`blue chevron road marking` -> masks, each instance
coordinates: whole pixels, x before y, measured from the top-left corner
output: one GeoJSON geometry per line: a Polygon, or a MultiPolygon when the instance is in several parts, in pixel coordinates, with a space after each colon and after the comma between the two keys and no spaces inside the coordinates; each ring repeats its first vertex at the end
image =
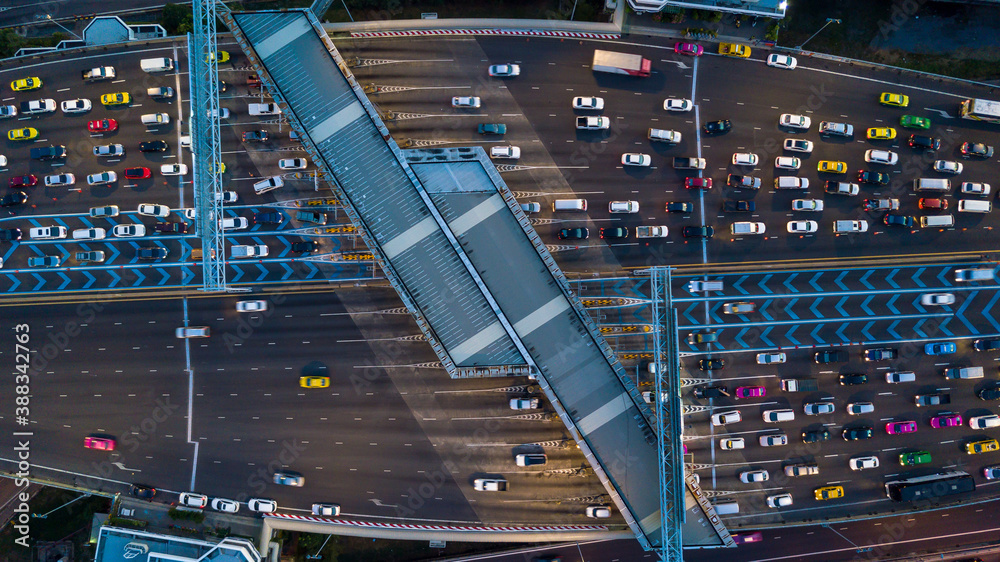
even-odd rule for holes
{"type": "Polygon", "coordinates": [[[851,317],[841,306],[850,298],[845,296],[841,298],[839,302],[835,305],[835,309],[839,311],[843,317],[851,317]]]}
{"type": "Polygon", "coordinates": [[[768,321],[773,320],[773,318],[766,310],[768,306],[772,303],[773,299],[767,299],[762,305],[759,309],[759,311],[768,321]]]}
{"type": "Polygon", "coordinates": [[[746,290],[741,287],[742,283],[747,280],[749,276],[743,274],[737,282],[733,284],[733,287],[739,291],[742,295],[750,294],[746,290]]]}
{"type": "Polygon", "coordinates": [[[282,263],[281,266],[285,269],[285,273],[282,277],[282,281],[287,280],[294,272],[290,266],[286,263],[282,263]]]}
{"type": "Polygon", "coordinates": [[[60,271],[56,273],[63,278],[64,282],[61,284],[57,290],[63,290],[71,283],[71,279],[64,272],[60,271]]]}
{"type": "Polygon", "coordinates": [[[38,281],[38,283],[35,287],[30,290],[34,291],[38,291],[45,283],[45,279],[36,273],[31,273],[31,275],[35,277],[38,281]]]}
{"type": "Polygon", "coordinates": [[[900,297],[900,294],[894,294],[886,304],[887,308],[895,314],[900,314],[899,309],[895,308],[894,303],[896,299],[900,297]]]}
{"type": "Polygon", "coordinates": [[[12,280],[12,285],[8,290],[8,292],[13,292],[21,285],[21,281],[17,278],[11,274],[7,274],[8,278],[12,280]]]}
{"type": "Polygon", "coordinates": [[[746,343],[742,339],[743,335],[747,333],[751,328],[742,328],[739,333],[735,336],[734,340],[742,347],[748,347],[746,343]]]}
{"type": "Polygon", "coordinates": [[[110,249],[111,255],[108,259],[106,259],[105,263],[110,265],[114,260],[116,258],[121,255],[121,253],[114,244],[109,244],[105,245],[110,249]]]}
{"type": "Polygon", "coordinates": [[[861,333],[865,336],[868,341],[873,341],[876,339],[870,334],[869,330],[876,322],[872,321],[867,323],[866,323],[864,327],[862,328],[861,333]]]}
{"type": "Polygon", "coordinates": [[[69,225],[63,218],[59,217],[53,217],[56,222],[61,225],[65,227],[69,230],[71,229],[69,225]]]}
{"type": "Polygon", "coordinates": [[[794,279],[798,276],[798,273],[792,273],[782,284],[788,289],[790,293],[794,293],[798,292],[795,287],[791,284],[794,279]]]}
{"type": "Polygon", "coordinates": [[[773,277],[773,274],[768,274],[758,283],[758,287],[759,287],[769,295],[774,292],[764,285],[773,277]]]}
{"type": "Polygon", "coordinates": [[[823,292],[823,288],[819,286],[816,282],[823,274],[823,272],[817,272],[809,282],[812,287],[818,292],[823,292]]]}
{"type": "Polygon", "coordinates": [[[184,266],[183,271],[184,275],[181,284],[186,285],[190,283],[195,277],[195,274],[187,267],[189,266],[184,266]]]}
{"type": "Polygon", "coordinates": [[[874,297],[874,295],[869,295],[862,303],[860,306],[868,315],[873,316],[874,312],[868,306],[871,301],[874,297]]]}
{"type": "Polygon", "coordinates": [[[912,303],[912,304],[918,311],[922,313],[926,312],[926,309],[922,306],[920,302],[921,298],[921,295],[917,295],[917,296],[912,303]]]}
{"type": "Polygon", "coordinates": [[[824,300],[822,296],[821,298],[816,299],[814,303],[810,307],[810,311],[818,318],[825,318],[818,310],[816,307],[824,300]]]}
{"type": "Polygon", "coordinates": [[[794,297],[786,306],[784,309],[785,313],[792,318],[797,320],[799,318],[791,309],[795,303],[800,299],[794,297]]]}
{"type": "Polygon", "coordinates": [[[800,326],[795,324],[785,335],[786,339],[791,340],[792,344],[797,346],[801,345],[799,341],[793,338],[792,335],[800,326]]]}
{"type": "Polygon", "coordinates": [[[320,270],[314,265],[310,262],[305,262],[305,265],[310,269],[310,273],[306,277],[306,279],[310,279],[319,274],[320,270]]]}
{"type": "Polygon", "coordinates": [[[146,275],[142,273],[140,269],[136,268],[132,270],[137,276],[137,280],[133,283],[133,287],[137,287],[141,285],[144,280],[146,279],[146,275]]]}
{"type": "Polygon", "coordinates": [[[947,325],[953,318],[946,318],[939,324],[938,328],[942,331],[949,337],[953,337],[955,335],[951,331],[947,329],[947,325]]]}
{"type": "Polygon", "coordinates": [[[893,277],[901,270],[897,269],[894,269],[886,276],[885,281],[888,283],[894,288],[898,289],[899,285],[894,282],[893,277]]]}
{"type": "Polygon", "coordinates": [[[926,319],[921,319],[913,325],[912,330],[918,334],[920,338],[927,338],[926,333],[921,330],[922,325],[926,322],[926,319]]]}
{"type": "Polygon", "coordinates": [[[848,274],[848,270],[844,270],[836,278],[835,282],[842,290],[846,291],[850,290],[842,283],[842,279],[848,274]]]}
{"type": "Polygon", "coordinates": [[[240,267],[235,264],[229,264],[230,268],[236,271],[236,277],[230,280],[231,284],[237,282],[244,276],[244,271],[240,267]]]}
{"type": "Polygon", "coordinates": [[[848,323],[843,323],[836,331],[836,335],[837,335],[841,338],[844,343],[848,343],[850,340],[843,334],[843,330],[850,324],[848,323]]]}
{"type": "Polygon", "coordinates": [[[867,280],[870,275],[875,271],[873,270],[868,270],[863,275],[860,280],[861,283],[871,290],[875,290],[875,287],[870,284],[867,280]]]}
{"type": "Polygon", "coordinates": [[[165,269],[160,269],[159,272],[161,273],[162,277],[158,284],[160,286],[162,286],[166,284],[166,283],[170,278],[170,273],[165,269]]]}
{"type": "Polygon", "coordinates": [[[87,216],[81,216],[80,215],[79,220],[84,223],[84,224],[87,229],[92,228],[93,228],[93,224],[89,219],[87,216]]]}
{"type": "Polygon", "coordinates": [[[1000,323],[992,316],[990,312],[1000,297],[1000,291],[996,291],[986,307],[982,310],[982,314],[991,324],[996,332],[1000,332],[1000,323]]]}
{"type": "Polygon", "coordinates": [[[941,270],[937,276],[937,278],[941,283],[943,287],[950,287],[952,284],[947,277],[946,274],[950,272],[953,269],[949,266],[944,266],[941,270]]]}
{"type": "Polygon", "coordinates": [[[684,316],[691,321],[692,324],[697,325],[698,322],[690,313],[694,308],[698,306],[699,302],[695,302],[690,305],[683,313],[684,316]]]}
{"type": "Polygon", "coordinates": [[[723,320],[718,316],[717,312],[723,304],[720,300],[720,302],[715,302],[709,309],[709,315],[712,320],[717,323],[723,323],[723,320]]]}
{"type": "Polygon", "coordinates": [[[773,326],[768,326],[759,336],[762,341],[764,341],[767,346],[772,347],[778,347],[767,338],[767,334],[775,327],[773,326]]]}
{"type": "Polygon", "coordinates": [[[825,340],[820,337],[818,333],[825,325],[823,324],[817,324],[814,328],[810,333],[811,338],[820,344],[825,344],[825,340]]]}
{"type": "Polygon", "coordinates": [[[261,281],[266,277],[269,272],[269,270],[263,266],[263,264],[258,263],[256,264],[255,264],[261,272],[261,273],[256,280],[256,281],[260,282],[261,281]]]}
{"type": "Polygon", "coordinates": [[[902,321],[896,320],[891,323],[889,327],[885,330],[890,334],[897,339],[902,339],[902,337],[895,331],[895,327],[902,321]]]}
{"type": "Polygon", "coordinates": [[[113,279],[109,285],[112,288],[116,287],[121,280],[121,276],[112,269],[105,270],[111,275],[113,279]]]}
{"type": "Polygon", "coordinates": [[[915,272],[911,278],[918,286],[922,288],[926,288],[926,285],[918,278],[926,269],[925,267],[921,267],[915,272]]]}
{"type": "Polygon", "coordinates": [[[970,329],[971,334],[977,335],[980,333],[967,319],[965,315],[965,310],[972,302],[979,291],[975,291],[965,299],[963,301],[956,313],[956,315],[963,324],[970,329]]]}

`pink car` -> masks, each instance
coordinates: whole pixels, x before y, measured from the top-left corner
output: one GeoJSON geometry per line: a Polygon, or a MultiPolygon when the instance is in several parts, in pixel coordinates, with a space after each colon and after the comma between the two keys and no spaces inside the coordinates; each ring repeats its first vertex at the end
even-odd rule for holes
{"type": "Polygon", "coordinates": [[[683,43],[677,42],[674,48],[676,54],[682,54],[696,56],[701,56],[704,50],[702,46],[695,44],[687,43],[683,43]]]}
{"type": "Polygon", "coordinates": [[[917,423],[914,421],[904,421],[900,422],[891,422],[885,425],[885,429],[888,434],[894,434],[911,433],[917,431],[917,423]]]}
{"type": "Polygon", "coordinates": [[[108,438],[91,437],[87,436],[84,441],[84,446],[89,449],[105,450],[110,451],[115,450],[115,440],[108,438]]]}
{"type": "Polygon", "coordinates": [[[931,418],[930,425],[935,428],[952,427],[963,426],[963,417],[959,414],[944,414],[931,418]]]}
{"type": "Polygon", "coordinates": [[[764,397],[766,394],[765,388],[761,386],[746,386],[744,387],[738,387],[735,392],[735,396],[737,399],[744,398],[757,398],[764,397]]]}

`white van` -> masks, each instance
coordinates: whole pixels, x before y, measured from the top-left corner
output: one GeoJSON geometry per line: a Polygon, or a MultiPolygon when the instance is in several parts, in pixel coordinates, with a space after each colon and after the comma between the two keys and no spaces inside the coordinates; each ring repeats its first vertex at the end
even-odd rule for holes
{"type": "Polygon", "coordinates": [[[147,126],[155,126],[169,124],[170,122],[169,114],[160,112],[162,113],[145,114],[141,115],[141,123],[147,126]]]}
{"type": "Polygon", "coordinates": [[[958,202],[958,212],[984,213],[989,213],[992,209],[992,203],[989,201],[963,199],[958,202]]]}
{"type": "Polygon", "coordinates": [[[781,409],[779,410],[768,410],[764,411],[762,417],[765,422],[774,423],[788,421],[793,421],[795,417],[794,410],[790,409],[781,409]]]}
{"type": "Polygon", "coordinates": [[[162,72],[174,70],[174,63],[172,59],[165,57],[161,58],[141,59],[140,66],[143,71],[152,73],[153,72],[162,72]]]}
{"type": "Polygon", "coordinates": [[[896,383],[915,382],[915,373],[911,371],[905,371],[901,372],[892,372],[886,373],[885,377],[887,383],[895,384],[896,383]]]}
{"type": "Polygon", "coordinates": [[[951,190],[951,181],[947,179],[929,178],[919,178],[914,180],[914,191],[921,192],[931,191],[942,192],[946,192],[951,190]]]}
{"type": "Polygon", "coordinates": [[[868,231],[868,222],[865,220],[836,220],[834,222],[833,229],[834,233],[850,233],[859,232],[863,233],[868,231]]]}
{"type": "Polygon", "coordinates": [[[34,227],[29,229],[29,238],[34,240],[55,239],[59,239],[66,238],[67,234],[67,228],[63,226],[52,226],[50,227],[34,227]]]}
{"type": "Polygon", "coordinates": [[[920,223],[921,227],[954,227],[954,216],[949,214],[947,215],[921,216],[920,219],[920,223]]]}
{"type": "Polygon", "coordinates": [[[253,187],[256,194],[261,194],[283,187],[284,183],[282,178],[279,176],[273,176],[258,182],[256,182],[253,187]]]}
{"type": "Polygon", "coordinates": [[[807,178],[801,178],[793,176],[781,176],[774,179],[775,189],[808,189],[809,185],[809,182],[807,178]]]}
{"type": "Polygon", "coordinates": [[[283,113],[276,103],[252,103],[248,105],[248,113],[251,115],[277,115],[283,113]]]}
{"type": "Polygon", "coordinates": [[[243,258],[264,257],[268,255],[270,249],[265,245],[233,245],[231,248],[231,257],[235,259],[243,258]]]}
{"type": "Polygon", "coordinates": [[[95,240],[104,239],[106,236],[106,230],[103,228],[91,228],[87,229],[77,229],[72,231],[72,238],[76,240],[95,240]]]}
{"type": "Polygon", "coordinates": [[[553,202],[552,207],[553,212],[560,211],[587,211],[587,203],[586,199],[560,199],[553,202]]]}
{"type": "Polygon", "coordinates": [[[721,515],[725,515],[736,514],[739,512],[739,505],[737,501],[726,501],[712,504],[717,514],[721,515]]]}
{"type": "Polygon", "coordinates": [[[724,281],[690,281],[686,289],[690,292],[722,291],[724,288],[724,281]]]}

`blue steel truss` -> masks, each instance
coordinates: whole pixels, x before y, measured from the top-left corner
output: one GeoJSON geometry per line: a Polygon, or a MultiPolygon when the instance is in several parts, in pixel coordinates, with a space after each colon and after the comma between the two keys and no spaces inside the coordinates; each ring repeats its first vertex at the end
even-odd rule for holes
{"type": "Polygon", "coordinates": [[[686,515],[685,508],[683,456],[681,438],[683,430],[681,411],[679,355],[677,336],[677,317],[671,301],[671,268],[652,268],[650,272],[651,309],[654,340],[654,361],[656,368],[654,391],[657,410],[658,455],[660,463],[659,486],[661,509],[661,531],[662,539],[660,554],[662,560],[668,562],[683,562],[682,526],[686,515]]]}

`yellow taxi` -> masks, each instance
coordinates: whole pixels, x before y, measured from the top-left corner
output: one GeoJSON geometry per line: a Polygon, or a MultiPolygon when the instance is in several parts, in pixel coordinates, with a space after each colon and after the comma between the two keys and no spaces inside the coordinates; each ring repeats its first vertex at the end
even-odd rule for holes
{"type": "Polygon", "coordinates": [[[988,452],[992,452],[1000,450],[1000,442],[995,439],[990,439],[986,440],[982,440],[973,442],[966,444],[966,450],[968,454],[978,454],[988,452]]]}
{"type": "MultiPolygon", "coordinates": [[[[222,174],[226,172],[226,166],[224,162],[217,162],[218,168],[218,174],[222,174]]],[[[216,167],[213,165],[210,169],[211,172],[214,173],[216,167]]]]}
{"type": "Polygon", "coordinates": [[[217,58],[219,63],[224,63],[230,60],[230,54],[226,51],[219,51],[215,54],[211,53],[206,56],[206,61],[211,62],[217,58]]]}
{"type": "Polygon", "coordinates": [[[42,82],[40,78],[36,77],[29,77],[12,81],[10,85],[13,91],[24,91],[37,89],[42,86],[42,82]]]}
{"type": "Polygon", "coordinates": [[[891,140],[896,138],[896,129],[889,127],[879,127],[877,128],[871,128],[867,129],[867,138],[875,140],[891,140]]]}
{"type": "Polygon", "coordinates": [[[129,104],[131,100],[129,92],[120,92],[101,95],[101,103],[106,106],[129,104]]]}
{"type": "Polygon", "coordinates": [[[906,95],[886,92],[883,92],[880,96],[879,100],[882,105],[907,108],[910,99],[906,95]]]}
{"type": "Polygon", "coordinates": [[[829,161],[823,160],[818,163],[817,170],[820,172],[839,173],[838,174],[846,173],[847,169],[846,163],[837,161],[829,161]]]}
{"type": "Polygon", "coordinates": [[[304,376],[300,378],[300,387],[305,388],[325,388],[329,387],[330,383],[329,377],[321,376],[304,376]]]}
{"type": "Polygon", "coordinates": [[[7,135],[9,140],[14,141],[19,141],[30,140],[38,137],[39,133],[36,129],[28,127],[28,128],[10,130],[7,135]]]}
{"type": "Polygon", "coordinates": [[[844,496],[844,488],[841,486],[826,486],[815,489],[814,494],[816,500],[821,501],[823,500],[840,498],[844,496]]]}

